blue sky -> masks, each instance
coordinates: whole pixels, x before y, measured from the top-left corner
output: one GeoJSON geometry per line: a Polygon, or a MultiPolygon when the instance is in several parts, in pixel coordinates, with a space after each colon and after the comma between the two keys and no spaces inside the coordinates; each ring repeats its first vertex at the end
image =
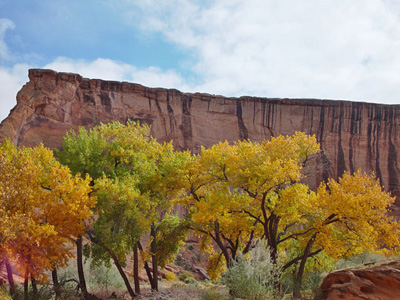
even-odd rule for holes
{"type": "Polygon", "coordinates": [[[229,96],[247,95],[269,97],[341,99],[393,104],[400,104],[400,1],[394,0],[242,0],[168,0],[79,0],[0,0],[0,120],[4,119],[16,102],[16,93],[28,79],[27,74],[29,68],[49,68],[59,71],[76,72],[86,77],[135,82],[148,86],[174,88],[189,92],[204,92],[229,96]]]}

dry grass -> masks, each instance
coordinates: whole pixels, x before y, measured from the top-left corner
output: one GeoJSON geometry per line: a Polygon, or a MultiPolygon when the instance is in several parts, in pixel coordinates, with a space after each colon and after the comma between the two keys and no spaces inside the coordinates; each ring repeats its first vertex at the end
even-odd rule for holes
{"type": "MultiPolygon", "coordinates": [[[[204,299],[203,295],[208,294],[210,291],[219,296],[214,298],[205,298],[208,300],[210,299],[221,300],[229,299],[228,291],[222,286],[209,283],[205,284],[200,283],[195,285],[196,284],[185,284],[181,282],[162,282],[159,292],[152,292],[150,288],[147,285],[141,288],[141,295],[134,299],[141,300],[200,300],[204,299]]],[[[96,296],[101,299],[105,299],[124,300],[131,299],[127,292],[121,293],[116,292],[112,295],[109,293],[95,293],[96,296]]]]}

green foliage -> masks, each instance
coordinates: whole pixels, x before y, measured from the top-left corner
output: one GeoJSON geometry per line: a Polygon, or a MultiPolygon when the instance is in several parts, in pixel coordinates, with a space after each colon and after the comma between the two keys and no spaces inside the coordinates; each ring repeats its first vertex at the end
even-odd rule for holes
{"type": "Polygon", "coordinates": [[[207,289],[202,295],[201,300],[222,300],[226,299],[227,300],[231,298],[229,297],[222,292],[218,290],[211,289],[207,289]]]}
{"type": "Polygon", "coordinates": [[[336,269],[341,269],[355,267],[365,264],[378,262],[387,259],[386,257],[378,254],[373,253],[363,252],[363,253],[344,259],[338,260],[336,264],[336,269]]]}
{"type": "Polygon", "coordinates": [[[254,249],[250,252],[247,258],[244,254],[237,257],[237,261],[233,261],[231,267],[223,274],[222,283],[226,285],[233,296],[240,298],[252,300],[273,299],[278,296],[277,293],[276,286],[280,283],[281,275],[281,266],[273,262],[271,258],[271,254],[265,241],[260,240],[254,249]]]}
{"type": "Polygon", "coordinates": [[[135,185],[133,177],[128,175],[123,178],[110,179],[105,177],[97,179],[95,182],[96,195],[98,200],[96,210],[98,217],[96,221],[93,225],[93,232],[96,238],[101,239],[101,244],[87,244],[85,251],[86,256],[91,252],[93,263],[96,264],[109,261],[111,257],[109,251],[105,251],[105,247],[112,249],[113,253],[117,256],[121,264],[125,263],[127,253],[131,252],[133,246],[143,233],[148,226],[149,222],[144,216],[143,211],[147,209],[145,201],[141,201],[140,195],[135,185]]]}
{"type": "MultiPolygon", "coordinates": [[[[35,295],[31,288],[28,293],[28,299],[26,300],[48,300],[52,299],[53,290],[52,289],[49,285],[38,286],[38,291],[35,295]]],[[[16,290],[15,294],[12,296],[13,300],[25,300],[24,295],[24,291],[22,286],[19,286],[16,290]]],[[[71,298],[71,299],[75,300],[72,298],[71,298]]],[[[74,298],[77,299],[79,298],[74,298]]]]}
{"type": "Polygon", "coordinates": [[[282,268],[287,278],[292,279],[294,290],[301,286],[304,276],[306,288],[313,289],[317,284],[319,270],[332,268],[332,260],[343,259],[366,252],[388,255],[398,251],[400,226],[398,221],[388,216],[388,208],[394,201],[381,187],[375,178],[360,171],[353,174],[346,173],[337,181],[331,179],[321,185],[315,193],[304,183],[302,169],[311,156],[319,152],[319,146],[315,138],[299,133],[287,137],[280,136],[261,143],[242,141],[232,144],[221,142],[208,149],[202,148],[200,155],[191,156],[188,152],[175,152],[171,143],[160,144],[151,136],[149,126],[133,122],[123,125],[118,122],[100,125],[88,130],[81,128],[66,135],[62,151],[57,152],[60,161],[68,166],[73,174],[79,174],[86,179],[70,176],[70,171],[54,160],[51,151],[41,146],[34,149],[17,148],[9,141],[0,146],[0,251],[13,255],[15,259],[31,258],[21,263],[34,275],[40,275],[44,269],[63,264],[71,254],[63,244],[82,232],[84,225],[82,221],[90,215],[88,194],[91,190],[90,183],[97,198],[96,217],[87,229],[94,244],[86,245],[85,253],[93,257],[93,268],[100,268],[103,264],[110,267],[110,257],[124,265],[126,259],[141,236],[151,233],[141,255],[148,262],[150,257],[162,267],[174,258],[186,237],[189,225],[200,238],[200,246],[209,256],[209,274],[214,280],[225,268],[230,267],[225,276],[226,284],[256,291],[261,287],[269,288],[275,284],[260,282],[261,275],[256,272],[253,263],[257,262],[259,271],[270,274],[275,281],[279,276],[275,272],[278,265],[278,256],[283,258],[282,268]],[[254,243],[264,237],[270,252],[267,261],[258,248],[252,251],[248,259],[246,255],[254,243]],[[176,203],[186,204],[189,214],[183,220],[171,214],[176,203]],[[64,211],[72,212],[71,217],[65,218],[64,211]]]}
{"type": "Polygon", "coordinates": [[[94,264],[100,265],[103,261],[108,266],[111,258],[123,265],[128,254],[132,253],[134,247],[142,235],[151,231],[151,236],[150,240],[153,244],[150,252],[150,245],[145,245],[143,256],[147,261],[150,256],[162,266],[174,257],[186,235],[187,231],[182,220],[168,216],[174,205],[174,200],[183,193],[185,185],[183,178],[186,172],[185,164],[190,158],[189,152],[175,152],[171,143],[161,144],[151,137],[149,126],[129,121],[125,125],[115,122],[99,125],[90,130],[80,128],[77,134],[71,130],[64,139],[63,150],[57,153],[61,161],[69,166],[74,173],[89,174],[93,179],[94,190],[98,200],[96,207],[96,216],[89,234],[92,243],[86,246],[84,255],[91,255],[94,264]]]}
{"type": "Polygon", "coordinates": [[[192,284],[197,282],[195,278],[194,278],[192,273],[187,271],[180,273],[178,276],[180,280],[187,284],[192,284]]]}
{"type": "Polygon", "coordinates": [[[107,155],[107,143],[106,138],[102,134],[98,126],[88,131],[83,127],[79,127],[78,132],[71,130],[63,137],[63,146],[62,150],[55,150],[56,155],[61,163],[68,166],[73,174],[80,174],[84,177],[88,174],[94,179],[101,177],[106,170],[110,167],[112,163],[107,155]]]}
{"type": "Polygon", "coordinates": [[[304,281],[305,281],[303,288],[303,290],[308,290],[312,293],[313,299],[318,300],[322,298],[322,295],[321,284],[326,273],[322,271],[314,271],[316,272],[308,273],[307,275],[304,281]]]}
{"type": "MultiPolygon", "coordinates": [[[[100,292],[108,294],[112,291],[120,290],[125,285],[115,266],[111,264],[102,264],[98,262],[94,263],[92,259],[85,259],[83,266],[87,284],[90,291],[96,293],[100,292]]],[[[78,278],[77,269],[75,260],[71,260],[66,268],[58,270],[59,281],[61,284],[61,292],[66,300],[67,300],[69,295],[73,299],[73,297],[76,293],[78,278]]]]}
{"type": "Polygon", "coordinates": [[[182,219],[177,216],[167,214],[161,221],[158,226],[157,231],[156,247],[159,254],[158,257],[159,257],[158,262],[161,268],[164,268],[167,263],[171,261],[175,257],[179,250],[183,245],[189,230],[189,227],[186,220],[182,219]]]}
{"type": "Polygon", "coordinates": [[[115,266],[112,265],[108,266],[104,264],[100,265],[91,265],[87,273],[88,275],[88,283],[89,287],[96,291],[101,291],[107,293],[114,290],[119,290],[124,287],[124,283],[119,275],[118,271],[115,266]]]}

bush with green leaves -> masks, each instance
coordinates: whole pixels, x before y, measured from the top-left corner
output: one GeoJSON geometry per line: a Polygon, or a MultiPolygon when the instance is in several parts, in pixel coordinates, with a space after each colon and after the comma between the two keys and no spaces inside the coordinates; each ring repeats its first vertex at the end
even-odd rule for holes
{"type": "Polygon", "coordinates": [[[388,258],[378,254],[363,252],[364,253],[350,257],[346,259],[342,259],[336,262],[336,269],[342,269],[356,267],[365,264],[378,262],[386,259],[388,258]]]}
{"type": "Polygon", "coordinates": [[[226,285],[229,290],[231,295],[238,298],[253,300],[274,299],[278,297],[277,285],[279,285],[281,277],[281,267],[279,263],[274,263],[271,259],[270,251],[265,241],[259,241],[253,250],[246,255],[241,254],[237,257],[237,261],[233,261],[231,267],[222,275],[222,283],[226,285]]]}
{"type": "Polygon", "coordinates": [[[209,289],[211,290],[207,290],[202,294],[201,299],[202,300],[220,300],[227,299],[229,298],[220,291],[213,290],[209,289]]]}
{"type": "Polygon", "coordinates": [[[186,271],[181,273],[178,276],[180,280],[187,284],[192,284],[196,283],[196,280],[191,272],[186,271]]]}

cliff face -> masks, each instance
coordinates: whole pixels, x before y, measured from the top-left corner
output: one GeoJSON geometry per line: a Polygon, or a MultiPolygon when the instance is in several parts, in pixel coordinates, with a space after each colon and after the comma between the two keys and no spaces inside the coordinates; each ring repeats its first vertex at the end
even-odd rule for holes
{"type": "Polygon", "coordinates": [[[297,131],[315,134],[322,147],[323,153],[315,159],[310,169],[309,183],[315,187],[323,178],[340,176],[345,170],[354,171],[360,168],[366,171],[373,171],[387,190],[400,196],[398,159],[397,154],[400,148],[400,105],[386,105],[340,101],[305,99],[275,99],[250,97],[230,98],[214,95],[194,93],[182,93],[176,90],[156,88],[149,88],[136,84],[83,78],[76,74],[34,69],[29,71],[29,81],[17,95],[17,105],[0,125],[0,137],[10,137],[16,144],[30,146],[42,143],[51,148],[61,146],[63,133],[79,126],[92,126],[113,120],[124,122],[129,119],[141,121],[152,125],[152,134],[160,141],[173,140],[176,149],[190,149],[197,153],[202,145],[208,147],[222,140],[235,141],[239,139],[248,139],[258,141],[282,134],[289,135],[297,131]]]}

